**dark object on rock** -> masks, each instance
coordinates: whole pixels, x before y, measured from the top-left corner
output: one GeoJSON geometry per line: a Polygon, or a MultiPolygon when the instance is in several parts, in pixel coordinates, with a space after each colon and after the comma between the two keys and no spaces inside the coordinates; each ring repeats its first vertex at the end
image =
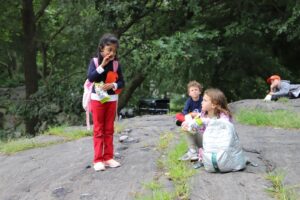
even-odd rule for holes
{"type": "Polygon", "coordinates": [[[124,118],[131,118],[135,116],[137,114],[135,114],[136,112],[134,108],[124,108],[120,110],[119,115],[119,120],[123,119],[124,118]]]}
{"type": "Polygon", "coordinates": [[[176,124],[177,126],[181,126],[182,124],[182,122],[178,120],[176,120],[176,124]]]}
{"type": "Polygon", "coordinates": [[[57,198],[61,198],[63,199],[67,194],[72,192],[72,190],[69,190],[63,187],[59,187],[55,189],[54,190],[52,193],[53,196],[57,198]]]}
{"type": "Polygon", "coordinates": [[[140,139],[136,138],[137,139],[129,137],[128,138],[122,141],[122,143],[128,144],[131,143],[139,143],[140,141],[140,139]]]}
{"type": "Polygon", "coordinates": [[[139,114],[166,114],[168,113],[170,108],[169,107],[170,100],[168,99],[157,99],[151,98],[149,99],[141,99],[139,103],[139,107],[138,108],[139,114]]]}
{"type": "Polygon", "coordinates": [[[123,151],[129,148],[127,147],[129,146],[122,146],[120,147],[119,148],[118,146],[117,151],[123,151]]]}

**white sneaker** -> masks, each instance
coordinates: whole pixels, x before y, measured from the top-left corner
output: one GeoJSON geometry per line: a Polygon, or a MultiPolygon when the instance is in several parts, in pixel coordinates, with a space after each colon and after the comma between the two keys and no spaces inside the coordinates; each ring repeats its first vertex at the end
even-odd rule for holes
{"type": "Polygon", "coordinates": [[[94,164],[94,170],[97,171],[104,171],[105,169],[105,164],[104,166],[103,162],[98,162],[94,164]]]}
{"type": "Polygon", "coordinates": [[[115,160],[113,159],[111,159],[104,162],[104,163],[106,167],[115,168],[121,166],[121,164],[115,160]]]}
{"type": "Polygon", "coordinates": [[[189,149],[187,153],[182,156],[179,160],[186,161],[188,160],[195,161],[199,159],[198,156],[198,155],[197,151],[193,149],[189,149]]]}

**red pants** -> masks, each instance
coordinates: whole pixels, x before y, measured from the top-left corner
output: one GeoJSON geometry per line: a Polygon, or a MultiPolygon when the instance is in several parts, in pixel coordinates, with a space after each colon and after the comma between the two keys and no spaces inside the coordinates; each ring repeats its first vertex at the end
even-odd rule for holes
{"type": "Polygon", "coordinates": [[[103,104],[98,101],[94,100],[91,100],[92,113],[94,128],[93,132],[94,150],[94,163],[106,161],[112,159],[114,154],[113,149],[113,143],[114,123],[116,111],[116,101],[112,102],[107,102],[103,104]]]}

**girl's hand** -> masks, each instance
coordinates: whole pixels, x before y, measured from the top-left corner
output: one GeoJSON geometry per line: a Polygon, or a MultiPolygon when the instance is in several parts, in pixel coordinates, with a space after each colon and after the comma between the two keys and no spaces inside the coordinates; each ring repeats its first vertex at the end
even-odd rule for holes
{"type": "Polygon", "coordinates": [[[188,123],[183,122],[181,128],[182,126],[182,130],[187,131],[188,131],[188,123]]]}
{"type": "Polygon", "coordinates": [[[103,85],[102,88],[105,92],[106,91],[112,89],[114,87],[113,83],[107,83],[103,85]]]}
{"type": "Polygon", "coordinates": [[[193,117],[191,118],[194,118],[200,114],[196,112],[192,112],[189,114],[193,117]]]}
{"type": "Polygon", "coordinates": [[[101,65],[103,69],[110,61],[114,59],[114,58],[113,54],[110,54],[106,55],[103,59],[101,65]]]}

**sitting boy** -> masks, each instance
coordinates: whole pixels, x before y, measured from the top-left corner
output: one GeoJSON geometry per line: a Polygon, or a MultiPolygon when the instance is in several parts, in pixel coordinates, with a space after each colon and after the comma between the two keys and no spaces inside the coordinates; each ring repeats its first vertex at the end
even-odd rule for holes
{"type": "Polygon", "coordinates": [[[187,90],[189,97],[185,103],[185,105],[183,110],[181,113],[177,113],[176,116],[176,125],[181,126],[182,122],[185,121],[185,115],[186,115],[192,112],[199,113],[201,112],[201,108],[202,98],[200,95],[201,95],[202,88],[201,84],[196,81],[190,81],[187,86],[187,90]]]}
{"type": "MultiPolygon", "coordinates": [[[[199,112],[200,114],[201,110],[202,106],[201,107],[202,100],[202,96],[200,96],[202,89],[202,88],[201,84],[196,81],[190,81],[187,86],[187,89],[189,97],[185,104],[184,108],[182,112],[183,113],[177,113],[176,116],[176,123],[179,127],[185,120],[185,116],[191,116],[187,114],[190,114],[196,116],[199,112]]],[[[202,147],[202,139],[198,137],[199,134],[194,135],[188,134],[184,134],[186,135],[189,149],[186,154],[181,157],[180,160],[198,160],[198,146],[201,145],[202,147]]]]}

